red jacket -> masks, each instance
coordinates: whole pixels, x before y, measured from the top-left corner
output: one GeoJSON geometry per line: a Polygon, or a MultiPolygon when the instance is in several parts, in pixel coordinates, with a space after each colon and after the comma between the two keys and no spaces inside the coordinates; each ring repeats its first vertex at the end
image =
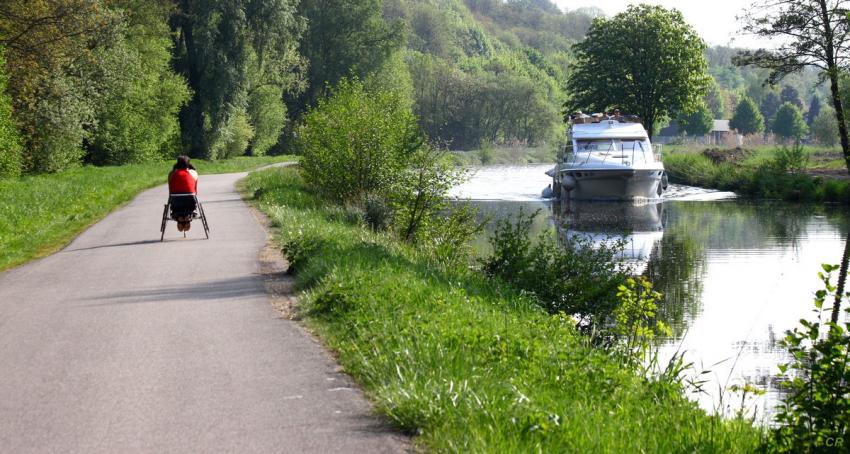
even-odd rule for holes
{"type": "Polygon", "coordinates": [[[196,171],[189,169],[174,169],[169,175],[168,181],[169,187],[169,192],[173,194],[184,193],[188,193],[197,194],[197,183],[198,177],[196,171]]]}

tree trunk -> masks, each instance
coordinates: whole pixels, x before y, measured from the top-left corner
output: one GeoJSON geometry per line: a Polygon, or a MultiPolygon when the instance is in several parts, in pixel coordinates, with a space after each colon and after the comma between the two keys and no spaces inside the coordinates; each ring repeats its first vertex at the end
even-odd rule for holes
{"type": "Polygon", "coordinates": [[[834,304],[831,316],[831,321],[834,323],[838,323],[841,302],[843,297],[847,274],[848,274],[848,261],[850,261],[850,233],[848,233],[840,267],[839,276],[836,291],[834,304]]]}
{"type": "Polygon", "coordinates": [[[850,138],[848,138],[848,131],[840,95],[839,92],[839,68],[836,59],[836,50],[834,46],[834,32],[830,20],[830,9],[825,0],[818,0],[821,11],[821,20],[823,21],[825,50],[825,62],[827,66],[827,73],[830,80],[830,87],[833,105],[835,111],[838,124],[840,140],[846,167],[850,175],[850,138]]]}
{"type": "Polygon", "coordinates": [[[850,137],[848,137],[848,130],[843,109],[842,103],[840,98],[838,80],[838,68],[833,66],[829,70],[830,86],[833,104],[835,111],[837,120],[842,151],[848,173],[850,173],[850,137]]]}

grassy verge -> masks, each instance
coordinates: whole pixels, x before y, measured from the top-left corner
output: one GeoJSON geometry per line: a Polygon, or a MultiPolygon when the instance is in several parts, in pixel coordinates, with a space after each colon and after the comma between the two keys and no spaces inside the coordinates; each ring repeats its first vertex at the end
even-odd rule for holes
{"type": "MultiPolygon", "coordinates": [[[[142,190],[164,183],[172,164],[164,162],[113,167],[82,167],[57,174],[28,176],[13,180],[0,180],[0,271],[52,253],[59,249],[90,225],[96,222],[117,207],[129,201],[142,190]]],[[[193,161],[201,174],[225,173],[249,170],[264,165],[293,159],[291,156],[249,158],[245,157],[213,162],[193,161]]]]}
{"type": "MultiPolygon", "coordinates": [[[[775,150],[758,150],[743,159],[726,162],[716,162],[700,153],[669,153],[664,155],[664,164],[672,182],[732,191],[748,197],[778,199],[790,201],[838,203],[850,204],[850,181],[824,178],[807,174],[805,170],[793,171],[777,168],[775,150]]],[[[810,153],[809,162],[813,159],[810,153]]]]}
{"type": "Polygon", "coordinates": [[[343,366],[365,388],[379,410],[404,431],[419,435],[418,442],[425,449],[444,452],[753,452],[762,441],[762,434],[747,423],[709,416],[682,395],[678,387],[645,380],[602,351],[588,345],[567,317],[549,316],[516,291],[487,281],[477,272],[442,270],[407,246],[363,228],[356,217],[337,207],[327,206],[305,188],[295,169],[276,169],[252,174],[243,185],[280,230],[280,240],[301,293],[300,310],[308,323],[338,355],[343,366]]]}

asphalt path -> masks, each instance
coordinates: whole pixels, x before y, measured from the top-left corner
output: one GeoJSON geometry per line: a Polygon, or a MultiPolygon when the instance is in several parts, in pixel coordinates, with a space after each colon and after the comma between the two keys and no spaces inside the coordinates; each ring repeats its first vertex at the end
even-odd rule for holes
{"type": "Polygon", "coordinates": [[[234,183],[245,174],[201,175],[199,192],[211,229],[211,238],[205,241],[200,221],[193,222],[186,239],[169,221],[164,242],[160,242],[159,225],[168,190],[163,186],[147,191],[85,232],[59,253],[0,274],[0,453],[52,452],[111,453],[140,452],[322,452],[396,452],[408,450],[406,442],[370,413],[370,405],[322,347],[294,322],[282,319],[270,304],[257,258],[268,237],[234,189],[234,183]]]}

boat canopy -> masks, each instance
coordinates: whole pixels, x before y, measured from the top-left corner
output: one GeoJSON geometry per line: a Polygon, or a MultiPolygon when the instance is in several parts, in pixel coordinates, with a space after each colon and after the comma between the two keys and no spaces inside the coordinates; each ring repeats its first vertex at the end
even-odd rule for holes
{"type": "Polygon", "coordinates": [[[646,131],[640,123],[622,123],[612,120],[607,120],[599,123],[579,124],[573,124],[571,130],[572,138],[576,140],[587,139],[633,139],[644,140],[648,138],[646,131]]]}

